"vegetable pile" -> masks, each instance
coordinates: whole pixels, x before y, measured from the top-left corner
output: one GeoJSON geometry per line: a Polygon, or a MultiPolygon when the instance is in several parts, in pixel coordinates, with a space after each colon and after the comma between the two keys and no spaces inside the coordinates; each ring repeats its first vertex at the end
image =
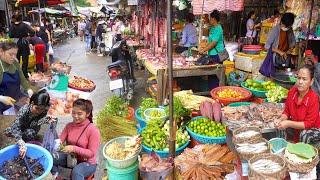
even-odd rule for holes
{"type": "Polygon", "coordinates": [[[107,146],[105,151],[106,155],[115,160],[123,160],[128,159],[139,153],[139,152],[141,148],[141,137],[140,139],[137,135],[136,137],[133,137],[127,140],[126,140],[124,144],[121,144],[115,141],[114,142],[107,146]]]}
{"type": "Polygon", "coordinates": [[[174,93],[174,97],[179,98],[183,105],[186,109],[197,110],[199,110],[200,104],[205,101],[211,101],[212,99],[207,97],[195,95],[193,93],[191,90],[185,90],[187,91],[182,91],[176,92],[174,93]]]}
{"type": "Polygon", "coordinates": [[[175,164],[179,169],[183,180],[184,179],[224,179],[225,175],[230,173],[234,171],[234,166],[232,163],[235,158],[235,154],[231,151],[230,151],[228,147],[214,144],[211,145],[207,144],[201,144],[203,145],[198,145],[192,149],[188,148],[181,154],[175,158],[175,164]]]}
{"type": "MultiPolygon", "coordinates": [[[[15,180],[20,179],[29,180],[34,179],[29,173],[24,161],[22,158],[17,156],[18,157],[14,157],[13,160],[5,161],[1,167],[0,170],[0,175],[6,179],[11,180],[15,180]]],[[[38,160],[33,159],[29,157],[26,157],[26,162],[27,160],[28,164],[32,166],[34,164],[35,164],[34,167],[31,168],[34,176],[37,177],[41,176],[44,172],[44,169],[41,164],[36,162],[38,160]]]]}
{"type": "MultiPolygon", "coordinates": [[[[155,150],[164,151],[169,151],[169,145],[167,141],[169,134],[169,121],[166,121],[164,125],[164,121],[160,120],[150,120],[152,121],[148,121],[146,128],[142,131],[143,143],[146,146],[155,150]]],[[[176,148],[178,148],[182,146],[188,142],[190,138],[190,137],[186,131],[181,128],[179,128],[176,133],[176,148]]]]}
{"type": "Polygon", "coordinates": [[[166,114],[164,110],[159,108],[152,108],[147,111],[144,111],[148,113],[146,114],[144,113],[146,119],[149,120],[163,120],[166,116],[166,114]]]}
{"type": "Polygon", "coordinates": [[[157,101],[155,99],[151,98],[142,98],[142,100],[140,106],[140,112],[142,117],[145,118],[144,115],[144,111],[150,108],[157,108],[159,105],[157,101]]]}
{"type": "Polygon", "coordinates": [[[110,141],[108,140],[115,138],[113,137],[126,136],[132,136],[137,135],[136,125],[136,121],[134,120],[128,120],[123,117],[127,114],[128,110],[126,105],[120,103],[123,102],[115,97],[112,97],[107,103],[105,107],[99,112],[96,119],[97,127],[99,128],[101,135],[103,141],[110,141]],[[122,117],[118,115],[118,114],[122,115],[122,117]]]}
{"type": "Polygon", "coordinates": [[[188,127],[190,130],[197,134],[198,134],[211,137],[222,137],[226,135],[226,126],[220,123],[218,123],[209,119],[205,118],[199,118],[195,120],[190,122],[189,121],[188,127]]]}
{"type": "Polygon", "coordinates": [[[246,87],[253,90],[264,91],[268,91],[277,87],[277,85],[273,82],[271,81],[261,82],[250,79],[247,79],[245,83],[244,82],[245,87],[246,87]]]}
{"type": "Polygon", "coordinates": [[[127,105],[123,99],[117,96],[113,96],[108,100],[107,100],[105,109],[110,115],[115,116],[125,117],[126,116],[129,114],[128,110],[128,106],[127,105]]]}
{"type": "Polygon", "coordinates": [[[273,102],[278,103],[282,101],[282,100],[287,98],[288,94],[288,90],[280,86],[277,86],[276,88],[269,90],[266,94],[268,102],[273,102]]]}
{"type": "MultiPolygon", "coordinates": [[[[186,109],[182,103],[183,102],[179,99],[181,98],[174,97],[173,112],[174,120],[175,118],[178,124],[183,118],[183,117],[188,116],[189,116],[191,112],[189,111],[191,110],[186,109]]],[[[166,110],[166,114],[170,115],[169,114],[169,106],[167,106],[165,110],[166,110]]]]}
{"type": "Polygon", "coordinates": [[[217,96],[220,98],[224,98],[222,99],[229,98],[244,98],[244,95],[240,92],[230,89],[227,88],[217,92],[217,96]]]}

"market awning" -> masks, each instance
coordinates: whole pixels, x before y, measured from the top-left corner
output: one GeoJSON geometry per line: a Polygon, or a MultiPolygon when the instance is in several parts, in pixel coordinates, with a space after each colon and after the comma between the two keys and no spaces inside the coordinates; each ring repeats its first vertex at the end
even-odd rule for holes
{"type": "Polygon", "coordinates": [[[41,12],[39,13],[44,13],[44,12],[48,14],[54,14],[58,15],[67,14],[71,14],[70,11],[64,11],[48,8],[40,8],[42,9],[37,10],[39,9],[30,11],[27,13],[37,13],[41,12]]]}
{"type": "Polygon", "coordinates": [[[244,0],[236,0],[238,1],[230,0],[224,0],[226,1],[218,0],[192,0],[192,4],[193,12],[194,15],[208,14],[212,12],[214,10],[223,11],[227,10],[236,11],[242,11],[244,8],[244,0]]]}
{"type": "MultiPolygon", "coordinates": [[[[51,6],[61,4],[63,4],[67,1],[65,0],[48,0],[46,1],[40,0],[41,5],[42,3],[43,5],[44,1],[47,6],[51,6]]],[[[17,0],[17,1],[19,5],[19,6],[24,5],[38,4],[40,2],[37,0],[17,0]]]]}

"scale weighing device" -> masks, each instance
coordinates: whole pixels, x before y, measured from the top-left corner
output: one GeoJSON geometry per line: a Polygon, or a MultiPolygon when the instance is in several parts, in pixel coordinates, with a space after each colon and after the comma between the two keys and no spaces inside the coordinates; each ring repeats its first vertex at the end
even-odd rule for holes
{"type": "Polygon", "coordinates": [[[62,91],[67,91],[68,87],[69,77],[67,75],[60,73],[55,73],[52,77],[52,79],[48,87],[50,91],[51,90],[62,91]]]}

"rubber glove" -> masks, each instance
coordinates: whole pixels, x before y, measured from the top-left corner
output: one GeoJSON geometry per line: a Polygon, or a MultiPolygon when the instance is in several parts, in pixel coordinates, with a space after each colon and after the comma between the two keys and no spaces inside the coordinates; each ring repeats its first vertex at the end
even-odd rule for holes
{"type": "Polygon", "coordinates": [[[32,89],[28,89],[27,92],[30,99],[33,94],[34,93],[32,89]]]}
{"type": "Polygon", "coordinates": [[[8,96],[0,96],[0,102],[4,103],[2,104],[13,106],[16,101],[12,98],[8,96]]]}

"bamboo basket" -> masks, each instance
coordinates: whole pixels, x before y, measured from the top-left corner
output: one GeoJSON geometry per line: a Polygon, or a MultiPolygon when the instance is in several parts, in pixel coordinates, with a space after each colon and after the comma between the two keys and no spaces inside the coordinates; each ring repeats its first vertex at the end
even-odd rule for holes
{"type": "Polygon", "coordinates": [[[264,154],[255,155],[255,156],[251,158],[248,162],[249,168],[249,180],[276,180],[283,179],[285,178],[287,174],[287,170],[285,161],[282,157],[268,153],[264,153],[264,154]],[[261,159],[266,159],[271,160],[280,164],[282,168],[282,169],[276,172],[272,173],[261,172],[255,171],[252,167],[252,163],[256,162],[257,161],[261,159]]]}
{"type": "Polygon", "coordinates": [[[294,163],[285,157],[284,158],[285,162],[286,160],[288,171],[291,172],[300,173],[304,174],[308,173],[315,167],[316,167],[319,162],[319,158],[318,149],[314,147],[312,148],[315,150],[316,154],[312,161],[308,163],[306,163],[298,164],[294,163]]]}
{"type": "MultiPolygon", "coordinates": [[[[267,144],[267,149],[265,151],[258,153],[249,153],[241,152],[241,153],[237,151],[238,156],[239,154],[240,159],[245,160],[250,160],[253,156],[263,154],[270,152],[270,146],[267,140],[263,138],[262,138],[258,140],[255,140],[255,142],[250,142],[252,141],[245,142],[248,143],[255,143],[266,142],[267,144]]],[[[236,144],[235,146],[237,150],[238,145],[236,144]]]]}
{"type": "Polygon", "coordinates": [[[261,139],[262,137],[261,128],[254,126],[251,126],[247,127],[241,127],[237,129],[236,128],[233,132],[233,135],[232,140],[234,144],[237,144],[250,141],[250,142],[254,143],[261,139]],[[248,130],[252,130],[260,133],[258,134],[253,136],[248,138],[248,137],[241,138],[237,138],[236,135],[238,135],[238,134],[246,131],[250,131],[248,130]]]}

